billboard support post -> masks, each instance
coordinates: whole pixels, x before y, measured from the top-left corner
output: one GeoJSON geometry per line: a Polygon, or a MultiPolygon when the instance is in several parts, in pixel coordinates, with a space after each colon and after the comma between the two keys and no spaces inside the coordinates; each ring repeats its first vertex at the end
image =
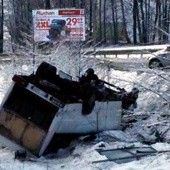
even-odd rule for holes
{"type": "Polygon", "coordinates": [[[33,73],[34,75],[35,67],[35,63],[37,50],[37,42],[36,44],[33,40],[33,50],[32,61],[33,69],[33,73]]]}

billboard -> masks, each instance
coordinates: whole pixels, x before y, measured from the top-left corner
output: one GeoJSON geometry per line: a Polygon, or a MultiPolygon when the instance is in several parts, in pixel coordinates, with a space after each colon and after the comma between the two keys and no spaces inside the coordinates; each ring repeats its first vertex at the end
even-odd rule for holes
{"type": "Polygon", "coordinates": [[[54,41],[63,39],[67,41],[84,41],[85,39],[85,24],[84,9],[56,9],[46,10],[42,9],[44,10],[33,10],[32,12],[33,18],[34,36],[34,40],[35,42],[46,41],[54,41]]]}

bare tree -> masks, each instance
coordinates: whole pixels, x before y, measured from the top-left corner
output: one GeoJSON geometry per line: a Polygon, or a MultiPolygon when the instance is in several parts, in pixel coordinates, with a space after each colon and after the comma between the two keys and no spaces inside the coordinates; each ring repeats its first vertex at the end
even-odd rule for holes
{"type": "Polygon", "coordinates": [[[134,44],[137,44],[137,15],[136,17],[137,11],[137,7],[138,3],[137,5],[137,0],[133,0],[133,40],[134,44]]]}
{"type": "Polygon", "coordinates": [[[124,8],[124,4],[123,0],[120,0],[121,4],[122,15],[123,21],[123,26],[125,34],[125,37],[127,41],[127,43],[131,43],[130,39],[128,35],[126,23],[125,15],[124,8]]]}
{"type": "Polygon", "coordinates": [[[45,0],[45,9],[50,9],[51,7],[50,0],[45,0]]]}
{"type": "Polygon", "coordinates": [[[139,9],[138,4],[138,0],[137,0],[136,11],[136,13],[137,25],[139,38],[140,43],[144,42],[142,41],[143,39],[142,38],[141,25],[140,20],[139,9]]]}
{"type": "Polygon", "coordinates": [[[103,40],[104,38],[103,43],[106,43],[106,0],[104,0],[103,9],[103,36],[104,34],[103,38],[103,40]]]}
{"type": "Polygon", "coordinates": [[[115,15],[116,12],[115,7],[116,9],[116,4],[114,3],[117,3],[113,0],[111,0],[112,15],[113,29],[113,43],[116,44],[118,43],[118,26],[116,25],[118,25],[116,17],[116,13],[115,15]]]}
{"type": "MultiPolygon", "coordinates": [[[[168,32],[169,30],[169,24],[170,20],[168,20],[168,14],[170,17],[170,1],[168,4],[168,0],[163,0],[162,9],[163,14],[162,15],[162,27],[165,32],[168,32]]],[[[165,34],[163,34],[163,41],[167,41],[168,40],[168,36],[165,34]]]]}
{"type": "Polygon", "coordinates": [[[92,38],[92,34],[93,26],[92,21],[93,23],[93,0],[90,0],[90,5],[89,18],[89,34],[90,40],[92,38]]]}
{"type": "MultiPolygon", "coordinates": [[[[142,35],[141,40],[143,43],[147,43],[147,31],[146,27],[147,18],[145,18],[144,6],[143,1],[144,0],[140,0],[140,6],[141,16],[142,30],[142,34],[141,32],[142,35]]],[[[148,16],[148,13],[147,15],[148,11],[146,8],[146,16],[148,16]]],[[[147,25],[148,26],[149,26],[149,22],[147,25]]],[[[146,1],[145,4],[147,3],[146,1]]]]}
{"type": "Polygon", "coordinates": [[[99,34],[99,41],[103,40],[102,39],[102,0],[99,0],[99,32],[98,30],[99,34]]]}
{"type": "Polygon", "coordinates": [[[3,27],[4,19],[4,11],[3,7],[4,9],[3,0],[1,0],[0,9],[0,53],[3,53],[3,34],[4,36],[3,31],[4,31],[3,27]]]}

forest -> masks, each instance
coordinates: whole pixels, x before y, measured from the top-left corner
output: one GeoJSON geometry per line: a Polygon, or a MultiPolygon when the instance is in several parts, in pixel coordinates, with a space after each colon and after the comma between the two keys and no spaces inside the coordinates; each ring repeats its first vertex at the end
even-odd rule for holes
{"type": "Polygon", "coordinates": [[[86,42],[90,42],[89,45],[101,45],[108,46],[106,45],[129,44],[154,44],[167,43],[170,38],[169,32],[170,32],[170,0],[35,0],[0,0],[0,45],[0,52],[3,53],[3,43],[7,33],[8,32],[10,40],[13,50],[15,50],[16,46],[24,46],[32,42],[33,27],[32,16],[32,10],[39,9],[47,9],[74,8],[85,9],[86,40],[86,42]]]}

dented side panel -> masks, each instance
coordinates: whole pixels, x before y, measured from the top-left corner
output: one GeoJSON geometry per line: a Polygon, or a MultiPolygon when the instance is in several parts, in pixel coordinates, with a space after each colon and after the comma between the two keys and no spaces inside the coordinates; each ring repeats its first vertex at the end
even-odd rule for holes
{"type": "Polygon", "coordinates": [[[82,133],[82,134],[101,131],[115,129],[120,129],[121,118],[122,106],[121,108],[122,102],[120,101],[100,102],[95,101],[95,105],[94,108],[91,113],[87,115],[83,115],[82,112],[82,105],[81,103],[73,104],[66,104],[64,108],[59,110],[56,116],[57,118],[55,124],[56,122],[56,133],[82,133]]]}

